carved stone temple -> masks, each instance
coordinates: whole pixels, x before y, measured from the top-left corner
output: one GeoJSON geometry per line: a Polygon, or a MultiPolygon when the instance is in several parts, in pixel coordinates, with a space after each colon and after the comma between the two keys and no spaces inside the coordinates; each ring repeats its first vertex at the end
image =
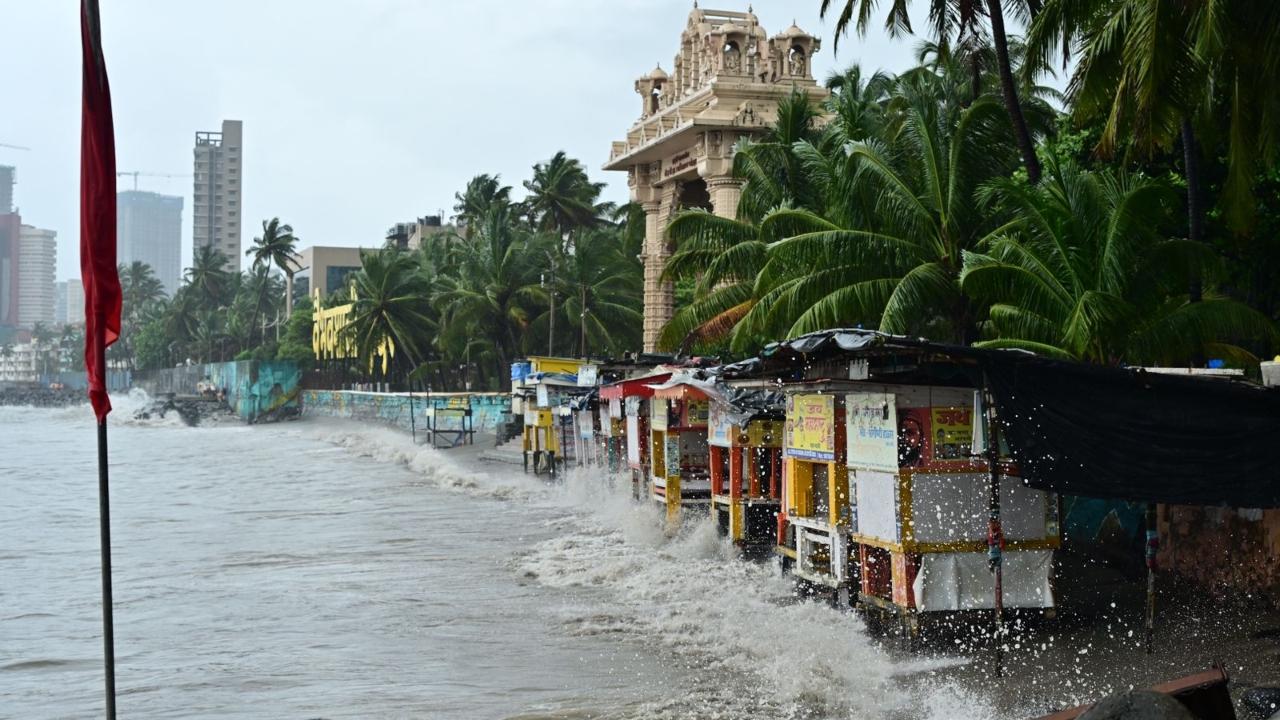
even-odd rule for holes
{"type": "Polygon", "coordinates": [[[749,7],[747,12],[700,9],[694,4],[669,73],[659,66],[635,81],[635,91],[640,95],[641,113],[622,141],[613,142],[606,170],[627,171],[631,199],[642,206],[646,215],[646,235],[641,259],[644,265],[644,351],[653,352],[662,329],[674,314],[672,285],[659,279],[672,249],[664,234],[668,223],[681,209],[702,208],[724,217],[736,217],[742,181],[732,176],[732,156],[737,142],[757,136],[776,120],[778,103],[796,90],[807,94],[816,105],[828,92],[814,81],[810,62],[821,42],[794,25],[770,38],[749,7]]]}

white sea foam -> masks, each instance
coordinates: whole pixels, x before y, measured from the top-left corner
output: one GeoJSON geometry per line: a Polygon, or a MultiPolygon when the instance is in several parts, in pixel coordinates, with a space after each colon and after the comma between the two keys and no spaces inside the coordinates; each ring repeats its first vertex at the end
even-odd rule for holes
{"type": "Polygon", "coordinates": [[[673,537],[664,532],[664,518],[656,504],[631,500],[629,479],[608,477],[598,469],[572,469],[557,486],[497,466],[480,470],[458,464],[443,451],[413,446],[403,432],[324,420],[313,428],[323,439],[374,460],[405,465],[435,487],[474,495],[532,503],[547,512],[546,525],[560,532],[517,555],[511,569],[524,580],[564,591],[564,605],[558,610],[564,632],[577,635],[606,635],[659,648],[681,666],[704,681],[694,697],[662,697],[636,709],[626,717],[745,717],[830,718],[926,718],[932,720],[988,720],[999,715],[984,699],[953,685],[914,681],[953,661],[894,660],[871,638],[858,616],[814,602],[796,602],[791,585],[772,564],[741,561],[708,520],[689,520],[673,537]]]}

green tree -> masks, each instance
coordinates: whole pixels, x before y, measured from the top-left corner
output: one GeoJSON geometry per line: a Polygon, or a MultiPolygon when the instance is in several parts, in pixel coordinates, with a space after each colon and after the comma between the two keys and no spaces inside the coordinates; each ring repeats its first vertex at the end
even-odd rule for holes
{"type": "Polygon", "coordinates": [[[1048,0],[1030,28],[1028,72],[1042,68],[1044,58],[1060,50],[1064,60],[1078,58],[1068,91],[1077,119],[1105,118],[1099,149],[1106,154],[1131,137],[1135,149],[1145,156],[1181,143],[1185,162],[1188,202],[1188,237],[1201,241],[1204,221],[1201,134],[1223,135],[1227,160],[1227,178],[1219,201],[1237,230],[1252,223],[1254,207],[1253,188],[1260,170],[1274,161],[1280,142],[1280,99],[1271,87],[1280,68],[1280,5],[1266,0],[1220,0],[1216,2],[1192,3],[1176,0],[1048,0]]]}
{"type": "Polygon", "coordinates": [[[983,191],[983,200],[1013,219],[1002,232],[987,239],[980,252],[966,251],[961,281],[965,293],[990,304],[987,337],[979,346],[1020,348],[1051,356],[1101,363],[1187,364],[1198,356],[1224,355],[1236,360],[1249,356],[1236,342],[1270,350],[1276,333],[1268,319],[1237,301],[1211,295],[1195,303],[1186,292],[1188,274],[1210,273],[1219,261],[1204,244],[1163,236],[1177,207],[1176,194],[1167,184],[1137,176],[1116,176],[1106,171],[1090,172],[1050,159],[1047,181],[1034,189],[1010,180],[995,181],[983,191]]]}
{"type": "Polygon", "coordinates": [[[563,301],[556,306],[566,330],[573,332],[579,357],[586,357],[591,353],[617,354],[638,344],[643,314],[639,311],[642,280],[642,268],[639,262],[622,254],[617,232],[611,229],[600,229],[574,233],[574,252],[560,258],[557,287],[563,301]]]}
{"type": "Polygon", "coordinates": [[[471,178],[463,192],[455,193],[455,203],[454,207],[455,219],[462,227],[464,237],[468,239],[472,236],[474,226],[480,222],[496,207],[507,207],[510,203],[510,186],[501,185],[499,176],[491,176],[487,174],[481,174],[471,178]]]}
{"type": "Polygon", "coordinates": [[[262,222],[263,230],[262,235],[254,238],[253,246],[244,253],[252,259],[252,265],[255,270],[266,267],[275,267],[285,275],[285,318],[289,319],[294,304],[293,291],[293,276],[300,268],[296,253],[297,239],[293,233],[293,228],[288,224],[282,224],[277,217],[262,222]]]}
{"type": "MultiPolygon", "coordinates": [[[[1005,28],[1004,5],[1010,5],[1017,16],[1027,20],[1034,17],[1043,0],[927,0],[933,41],[943,46],[962,44],[968,39],[981,37],[988,32],[994,51],[1001,95],[1028,178],[1032,184],[1038,182],[1042,172],[1035,146],[1035,140],[1026,120],[1023,106],[1019,98],[1019,88],[1010,57],[1009,39],[1005,28]]],[[[842,4],[836,23],[835,33],[837,50],[839,39],[853,25],[859,34],[865,35],[878,0],[839,0],[842,4]]],[[[910,0],[892,0],[886,19],[885,27],[892,38],[912,31],[909,13],[910,0]]],[[[820,15],[824,19],[837,0],[821,0],[820,15]]]]}
{"type": "Polygon", "coordinates": [[[534,164],[532,178],[523,183],[528,195],[523,204],[523,210],[534,229],[545,232],[554,232],[566,241],[574,230],[597,226],[601,215],[612,209],[598,207],[597,202],[605,184],[591,182],[580,161],[567,157],[564,151],[559,151],[547,162],[534,164]]]}
{"type": "Polygon", "coordinates": [[[513,207],[496,205],[475,226],[471,241],[456,247],[448,271],[437,280],[436,302],[443,327],[439,340],[454,358],[474,347],[474,339],[484,339],[484,353],[495,366],[495,377],[501,377],[520,348],[531,318],[531,309],[542,297],[538,287],[540,262],[552,248],[545,240],[519,223],[513,207]]]}
{"type": "Polygon", "coordinates": [[[224,307],[234,296],[234,282],[239,273],[234,273],[230,268],[230,261],[225,254],[211,245],[203,245],[195,249],[192,266],[186,270],[185,275],[188,284],[193,287],[198,294],[203,305],[209,308],[224,307]]]}
{"type": "MultiPolygon", "coordinates": [[[[884,140],[875,137],[848,145],[851,162],[843,173],[846,186],[874,190],[871,212],[857,206],[823,216],[806,209],[774,215],[770,223],[786,225],[772,233],[786,238],[770,246],[768,262],[757,279],[761,297],[744,319],[746,329],[759,332],[796,334],[833,326],[867,323],[892,333],[917,333],[961,342],[974,337],[976,313],[959,291],[958,280],[964,250],[976,248],[993,229],[989,217],[974,206],[974,191],[990,180],[1008,175],[1015,168],[1007,125],[995,100],[983,98],[962,109],[943,103],[927,88],[901,82],[896,92],[899,120],[884,140]]],[[[858,203],[857,191],[848,197],[858,203]]]]}
{"type": "Polygon", "coordinates": [[[429,302],[430,282],[421,272],[412,255],[387,248],[376,251],[361,252],[361,269],[352,276],[356,293],[346,330],[356,347],[357,355],[368,371],[373,373],[375,354],[387,340],[394,344],[393,361],[403,379],[424,360],[436,327],[429,302]]]}

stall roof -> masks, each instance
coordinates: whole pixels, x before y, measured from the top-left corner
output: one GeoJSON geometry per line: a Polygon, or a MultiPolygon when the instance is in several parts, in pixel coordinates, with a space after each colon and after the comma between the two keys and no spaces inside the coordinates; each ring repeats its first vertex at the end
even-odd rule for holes
{"type": "Polygon", "coordinates": [[[639,397],[645,398],[653,396],[653,390],[650,385],[663,382],[671,376],[671,370],[659,370],[649,374],[600,386],[600,399],[621,399],[627,397],[639,397]]]}
{"type": "MultiPolygon", "coordinates": [[[[812,361],[870,359],[896,374],[911,366],[950,365],[955,377],[967,377],[972,386],[990,390],[1001,429],[1030,486],[1071,495],[1178,504],[1247,507],[1280,507],[1280,403],[1280,390],[1234,380],[1154,373],[1135,368],[1094,365],[1048,359],[1025,352],[964,347],[858,329],[839,329],[812,333],[766,347],[759,356],[722,368],[724,377],[801,377],[805,366],[812,361]]],[[[871,364],[871,380],[877,381],[876,364],[871,364]]]]}
{"type": "Polygon", "coordinates": [[[685,371],[678,371],[673,373],[664,382],[648,385],[654,392],[654,396],[672,399],[683,399],[691,395],[696,398],[719,397],[720,393],[716,389],[715,382],[704,373],[685,371]]]}

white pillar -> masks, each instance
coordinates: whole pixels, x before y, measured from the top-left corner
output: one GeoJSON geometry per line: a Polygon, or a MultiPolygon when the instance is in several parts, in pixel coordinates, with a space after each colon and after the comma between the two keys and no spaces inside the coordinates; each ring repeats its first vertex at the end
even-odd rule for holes
{"type": "Polygon", "coordinates": [[[645,202],[642,206],[645,212],[645,234],[644,251],[641,257],[644,268],[644,295],[643,348],[644,352],[655,352],[661,331],[670,320],[673,313],[672,283],[662,281],[661,276],[670,255],[665,242],[665,226],[668,221],[669,210],[662,202],[645,202]]]}
{"type": "Polygon", "coordinates": [[[717,216],[736,220],[738,206],[741,196],[742,180],[729,176],[718,176],[710,178],[706,181],[712,204],[713,213],[717,216]]]}

